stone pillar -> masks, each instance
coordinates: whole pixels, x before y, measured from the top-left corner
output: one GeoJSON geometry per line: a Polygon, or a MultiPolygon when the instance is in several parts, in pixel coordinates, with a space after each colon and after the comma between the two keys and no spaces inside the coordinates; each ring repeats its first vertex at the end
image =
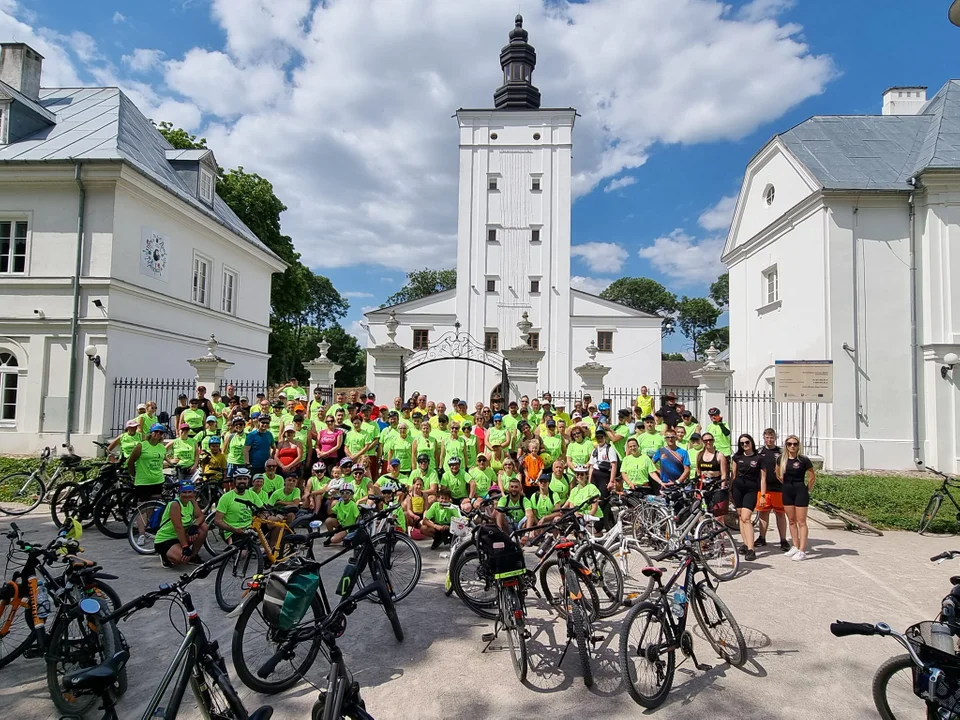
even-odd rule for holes
{"type": "Polygon", "coordinates": [[[589,394],[599,402],[604,396],[604,378],[609,372],[611,368],[596,362],[596,354],[600,351],[592,339],[590,343],[585,349],[590,359],[584,364],[573,369],[581,379],[581,390],[583,394],[589,394]]]}
{"type": "Polygon", "coordinates": [[[378,398],[396,397],[401,394],[401,375],[406,358],[411,354],[410,350],[392,342],[366,349],[369,363],[371,357],[374,361],[372,387],[367,389],[373,391],[378,398]]]}
{"type": "MultiPolygon", "coordinates": [[[[327,357],[327,352],[331,346],[327,341],[323,340],[317,344],[319,355],[313,360],[303,365],[310,375],[309,384],[311,388],[322,387],[329,387],[332,391],[335,385],[335,379],[336,373],[343,367],[335,363],[327,357]]],[[[332,394],[329,401],[332,401],[332,394]]]]}
{"type": "Polygon", "coordinates": [[[699,406],[695,413],[698,418],[704,418],[708,409],[715,407],[721,410],[721,414],[728,419],[727,395],[730,390],[733,372],[715,360],[719,352],[712,344],[706,352],[707,362],[699,369],[690,373],[698,382],[698,396],[699,406]]]}
{"type": "Polygon", "coordinates": [[[503,408],[507,407],[512,396],[517,399],[524,394],[536,398],[539,373],[539,365],[545,355],[544,351],[533,349],[528,342],[531,327],[526,310],[517,325],[521,335],[521,343],[513,348],[500,352],[507,362],[508,370],[509,387],[502,388],[503,400],[503,408]]]}
{"type": "Polygon", "coordinates": [[[227,370],[235,364],[215,355],[219,343],[212,333],[207,343],[207,355],[191,360],[186,361],[195,369],[197,387],[201,385],[206,386],[208,398],[215,391],[219,390],[227,370]]]}

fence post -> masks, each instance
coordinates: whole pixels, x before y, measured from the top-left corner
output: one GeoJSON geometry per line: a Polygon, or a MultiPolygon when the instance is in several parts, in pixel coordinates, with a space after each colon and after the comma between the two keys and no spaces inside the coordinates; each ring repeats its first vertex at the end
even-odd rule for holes
{"type": "Polygon", "coordinates": [[[194,369],[196,373],[196,386],[204,385],[209,394],[218,391],[227,370],[235,364],[215,355],[219,343],[212,333],[207,343],[208,352],[205,356],[187,361],[194,369]]]}
{"type": "Polygon", "coordinates": [[[717,350],[712,346],[706,351],[707,361],[700,369],[691,372],[692,377],[698,381],[699,405],[702,412],[715,407],[721,410],[721,414],[727,417],[727,394],[730,389],[733,371],[716,362],[717,350]]]}
{"type": "Polygon", "coordinates": [[[335,376],[342,366],[335,363],[327,357],[327,352],[331,346],[329,342],[323,340],[317,344],[319,355],[313,360],[304,364],[305,369],[309,372],[309,383],[311,388],[324,387],[334,388],[335,384],[335,376]]]}

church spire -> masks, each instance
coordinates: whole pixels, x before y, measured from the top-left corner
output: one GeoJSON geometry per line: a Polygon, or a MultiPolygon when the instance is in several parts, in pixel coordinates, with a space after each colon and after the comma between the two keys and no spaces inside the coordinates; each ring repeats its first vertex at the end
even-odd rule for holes
{"type": "Polygon", "coordinates": [[[523,17],[518,14],[515,19],[515,27],[509,34],[509,43],[502,48],[500,55],[500,63],[503,70],[504,83],[494,92],[494,104],[497,109],[540,109],[540,91],[532,83],[532,73],[536,65],[536,51],[527,41],[529,33],[522,27],[523,17]]]}

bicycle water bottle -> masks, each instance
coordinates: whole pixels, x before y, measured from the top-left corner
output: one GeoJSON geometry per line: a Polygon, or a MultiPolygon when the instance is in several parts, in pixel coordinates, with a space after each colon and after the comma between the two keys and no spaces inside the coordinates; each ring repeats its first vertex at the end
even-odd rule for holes
{"type": "Polygon", "coordinates": [[[311,532],[318,532],[322,529],[323,525],[322,521],[317,520],[309,521],[309,527],[311,532]]]}
{"type": "Polygon", "coordinates": [[[671,611],[676,618],[679,619],[683,617],[685,610],[685,606],[687,602],[687,596],[683,589],[677,589],[669,598],[671,611]]]}
{"type": "Polygon", "coordinates": [[[51,611],[48,592],[45,586],[45,582],[43,577],[37,575],[37,615],[39,619],[44,620],[48,617],[51,611]]]}
{"type": "Polygon", "coordinates": [[[547,555],[556,543],[557,539],[553,534],[549,534],[542,542],[535,554],[537,558],[542,558],[547,555]]]}
{"type": "Polygon", "coordinates": [[[952,655],[956,654],[956,649],[952,633],[949,626],[943,623],[933,622],[930,627],[930,645],[942,652],[952,655]]]}

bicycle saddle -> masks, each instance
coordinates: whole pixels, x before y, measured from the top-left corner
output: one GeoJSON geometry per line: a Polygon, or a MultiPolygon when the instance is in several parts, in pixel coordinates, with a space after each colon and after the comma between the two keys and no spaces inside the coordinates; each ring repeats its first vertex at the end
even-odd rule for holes
{"type": "Polygon", "coordinates": [[[270,706],[262,706],[248,716],[248,720],[269,720],[273,714],[273,708],[270,706]]]}
{"type": "Polygon", "coordinates": [[[646,577],[654,577],[659,578],[666,572],[666,568],[646,567],[640,572],[646,577]]]}
{"type": "Polygon", "coordinates": [[[130,656],[128,651],[124,650],[117,653],[111,658],[102,664],[67,675],[63,680],[64,687],[76,690],[88,690],[99,694],[111,686],[117,679],[120,672],[130,656]]]}

